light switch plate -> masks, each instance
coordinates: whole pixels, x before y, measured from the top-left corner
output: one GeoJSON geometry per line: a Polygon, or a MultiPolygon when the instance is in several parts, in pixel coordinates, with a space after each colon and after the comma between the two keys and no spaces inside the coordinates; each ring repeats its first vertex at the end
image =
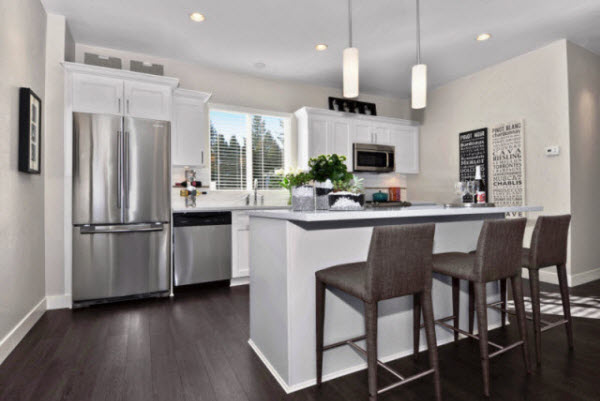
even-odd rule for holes
{"type": "Polygon", "coordinates": [[[555,156],[559,155],[560,151],[558,144],[553,146],[551,146],[545,147],[544,152],[546,156],[555,156]]]}

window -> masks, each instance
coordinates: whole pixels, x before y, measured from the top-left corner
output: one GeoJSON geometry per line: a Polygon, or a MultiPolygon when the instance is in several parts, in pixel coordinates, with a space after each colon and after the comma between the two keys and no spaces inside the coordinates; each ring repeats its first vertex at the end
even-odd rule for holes
{"type": "Polygon", "coordinates": [[[223,110],[225,109],[210,109],[211,181],[215,182],[218,190],[251,190],[255,179],[259,189],[280,189],[280,177],[275,175],[275,171],[285,167],[285,155],[286,135],[289,125],[289,117],[272,116],[263,114],[223,110]]]}

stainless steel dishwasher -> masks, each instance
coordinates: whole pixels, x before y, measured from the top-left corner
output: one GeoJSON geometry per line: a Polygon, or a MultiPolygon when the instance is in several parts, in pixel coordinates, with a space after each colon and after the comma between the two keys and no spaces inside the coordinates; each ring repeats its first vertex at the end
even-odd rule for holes
{"type": "Polygon", "coordinates": [[[174,214],[174,286],[210,282],[231,279],[231,212],[194,212],[174,214]]]}

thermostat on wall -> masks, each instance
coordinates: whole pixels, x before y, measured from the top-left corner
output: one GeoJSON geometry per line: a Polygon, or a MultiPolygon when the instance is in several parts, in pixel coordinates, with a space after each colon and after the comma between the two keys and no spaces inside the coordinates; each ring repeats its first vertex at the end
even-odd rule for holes
{"type": "Polygon", "coordinates": [[[558,144],[553,146],[549,146],[544,149],[545,155],[548,156],[555,156],[559,155],[560,152],[558,144]]]}

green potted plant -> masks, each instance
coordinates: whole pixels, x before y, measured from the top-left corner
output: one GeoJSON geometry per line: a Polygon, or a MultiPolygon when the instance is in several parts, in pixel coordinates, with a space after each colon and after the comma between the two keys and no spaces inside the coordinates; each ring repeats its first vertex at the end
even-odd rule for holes
{"type": "Polygon", "coordinates": [[[325,210],[329,209],[328,196],[333,190],[333,182],[343,180],[348,173],[347,168],[345,163],[346,157],[342,155],[333,154],[331,155],[320,155],[309,160],[308,165],[314,180],[316,199],[316,210],[325,210]]]}
{"type": "Polygon", "coordinates": [[[283,188],[288,190],[290,196],[287,204],[292,204],[292,210],[297,211],[302,211],[313,210],[314,204],[314,188],[310,184],[313,179],[313,177],[311,173],[298,168],[290,168],[285,171],[282,169],[275,172],[278,175],[282,177],[280,184],[283,188]]]}
{"type": "Polygon", "coordinates": [[[344,211],[353,210],[363,210],[364,208],[365,199],[363,183],[363,179],[349,173],[346,173],[342,178],[333,182],[333,191],[328,196],[329,210],[340,210],[344,211]]]}

